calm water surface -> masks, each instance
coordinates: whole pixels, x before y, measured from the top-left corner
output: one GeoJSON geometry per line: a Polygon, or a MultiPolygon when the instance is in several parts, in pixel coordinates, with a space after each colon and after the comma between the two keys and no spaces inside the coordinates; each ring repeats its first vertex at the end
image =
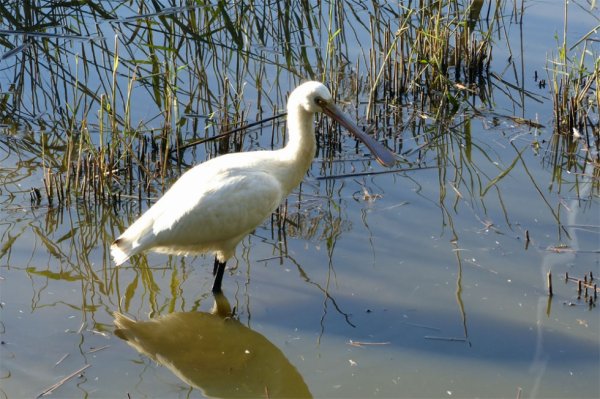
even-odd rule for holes
{"type": "MultiPolygon", "coordinates": [[[[296,222],[283,237],[268,221],[241,243],[224,279],[224,293],[240,322],[208,315],[213,306],[211,257],[182,258],[152,255],[116,270],[110,262],[106,237],[115,237],[137,214],[83,203],[62,209],[30,206],[29,188],[40,187],[41,171],[34,157],[10,151],[11,138],[2,147],[0,202],[0,263],[1,313],[0,393],[8,398],[35,397],[80,368],[90,366],[56,389],[53,397],[191,397],[248,395],[276,397],[278,392],[321,397],[600,397],[600,312],[577,298],[576,284],[564,281],[565,272],[580,278],[591,271],[600,278],[600,200],[585,177],[566,176],[560,192],[551,183],[551,172],[529,144],[535,139],[529,130],[504,118],[493,129],[491,116],[479,116],[470,122],[474,142],[482,147],[463,168],[430,169],[324,180],[317,159],[304,185],[287,199],[289,219],[296,222]],[[114,311],[140,321],[159,320],[150,326],[140,326],[137,350],[114,332],[114,311]],[[478,177],[494,178],[523,152],[512,171],[482,197],[478,177]],[[441,193],[440,181],[452,182],[459,170],[465,180],[441,193]],[[549,300],[545,283],[548,270],[554,274],[554,297],[549,300]]],[[[562,20],[545,11],[549,4],[537,1],[528,11],[524,27],[527,46],[554,49],[553,34],[561,29],[562,20]]],[[[525,116],[551,127],[550,100],[524,110],[525,116]]],[[[359,161],[332,169],[338,172],[381,170],[379,166],[359,161]]],[[[535,59],[526,68],[543,70],[545,59],[535,59]]],[[[541,130],[540,140],[549,138],[551,128],[541,130]]],[[[511,106],[498,104],[499,112],[511,106]]]]}

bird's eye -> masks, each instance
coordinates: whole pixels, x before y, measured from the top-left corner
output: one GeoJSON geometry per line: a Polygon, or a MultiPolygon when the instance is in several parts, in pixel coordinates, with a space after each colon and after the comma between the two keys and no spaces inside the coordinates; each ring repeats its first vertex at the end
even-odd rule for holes
{"type": "Polygon", "coordinates": [[[324,101],[321,97],[318,97],[315,99],[315,103],[320,106],[326,105],[325,104],[325,99],[324,101]]]}

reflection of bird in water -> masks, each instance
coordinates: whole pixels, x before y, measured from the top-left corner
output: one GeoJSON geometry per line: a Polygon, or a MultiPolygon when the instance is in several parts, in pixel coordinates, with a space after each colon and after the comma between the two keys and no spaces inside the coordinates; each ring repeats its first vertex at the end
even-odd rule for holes
{"type": "Polygon", "coordinates": [[[175,254],[196,254],[214,251],[216,255],[215,262],[213,292],[219,292],[226,261],[234,255],[237,244],[269,216],[293,189],[301,182],[311,163],[316,151],[314,116],[315,112],[322,112],[336,120],[367,145],[378,161],[388,167],[395,163],[394,155],[379,143],[359,130],[335,105],[329,91],[323,84],[316,82],[307,82],[296,88],[291,94],[287,103],[289,140],[283,149],[272,151],[258,151],[226,154],[198,165],[187,172],[148,210],[111,244],[111,253],[118,266],[134,255],[147,250],[175,254]]]}
{"type": "Polygon", "coordinates": [[[115,334],[126,341],[139,352],[168,368],[184,382],[199,389],[208,397],[266,397],[270,398],[285,397],[307,398],[312,396],[302,377],[281,351],[262,335],[241,324],[238,320],[224,316],[230,313],[227,301],[222,295],[214,298],[217,304],[215,313],[193,312],[172,313],[144,322],[132,320],[118,312],[114,313],[115,334]]]}

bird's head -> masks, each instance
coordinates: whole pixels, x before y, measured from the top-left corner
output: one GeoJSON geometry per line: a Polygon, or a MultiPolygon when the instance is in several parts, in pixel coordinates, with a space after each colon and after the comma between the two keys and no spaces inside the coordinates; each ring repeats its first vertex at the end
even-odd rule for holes
{"type": "Polygon", "coordinates": [[[333,98],[328,88],[320,82],[312,81],[308,81],[297,87],[290,95],[288,106],[299,107],[305,111],[310,113],[323,112],[325,107],[333,103],[333,98]]]}
{"type": "Polygon", "coordinates": [[[360,130],[353,121],[344,114],[335,104],[332,96],[328,88],[319,82],[314,81],[310,81],[302,84],[295,89],[290,95],[288,102],[288,113],[296,113],[301,110],[310,113],[322,112],[343,126],[368,147],[379,163],[385,166],[393,166],[396,160],[393,153],[392,153],[380,143],[360,130]]]}

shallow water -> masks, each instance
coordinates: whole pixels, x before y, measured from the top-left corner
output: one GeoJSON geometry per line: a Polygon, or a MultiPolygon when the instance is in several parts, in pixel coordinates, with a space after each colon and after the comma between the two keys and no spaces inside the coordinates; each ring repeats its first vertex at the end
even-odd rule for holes
{"type": "MultiPolygon", "coordinates": [[[[240,323],[234,327],[193,327],[156,328],[149,333],[159,355],[142,354],[114,333],[113,312],[118,311],[140,321],[193,312],[205,315],[213,307],[211,257],[169,257],[153,254],[117,269],[110,263],[108,245],[137,215],[126,206],[119,209],[81,202],[65,208],[30,205],[29,188],[40,187],[41,172],[37,157],[11,151],[12,137],[2,143],[0,234],[1,340],[0,364],[1,392],[7,397],[35,397],[74,372],[89,366],[53,391],[55,397],[179,397],[232,396],[231,387],[252,396],[276,396],[278,384],[292,386],[300,396],[305,388],[315,397],[600,397],[600,315],[578,296],[575,282],[564,282],[565,273],[580,279],[588,272],[600,277],[600,199],[585,176],[564,175],[561,192],[551,183],[551,172],[532,148],[533,133],[505,118],[492,129],[492,116],[478,116],[471,121],[473,142],[482,147],[459,167],[451,165],[377,175],[324,179],[318,158],[304,184],[288,198],[288,218],[299,224],[282,231],[268,221],[239,245],[236,258],[230,262],[222,287],[240,323]],[[238,366],[265,378],[264,393],[234,377],[238,366]],[[515,168],[481,197],[481,190],[522,152],[515,168]],[[205,342],[245,342],[241,347],[208,349],[205,342]],[[212,374],[211,383],[190,377],[198,368],[212,374]],[[554,275],[554,297],[548,298],[546,284],[548,270],[554,275]],[[168,342],[181,340],[181,348],[169,348],[168,342]],[[457,173],[464,179],[454,184],[457,173]]],[[[550,100],[529,103],[524,116],[551,125],[550,100]]],[[[332,169],[332,173],[383,170],[373,163],[354,161],[332,169]]],[[[527,12],[534,21],[549,5],[536,1],[527,12]]],[[[524,24],[525,33],[555,30],[539,21],[540,25],[524,24]]],[[[461,156],[460,149],[450,145],[448,159],[461,156]]],[[[543,68],[544,61],[536,59],[530,69],[543,68]]],[[[507,104],[499,104],[498,111],[512,108],[507,104]]],[[[548,140],[550,127],[540,137],[548,140]]],[[[424,161],[435,167],[435,158],[424,161]]]]}
{"type": "MultiPolygon", "coordinates": [[[[493,197],[485,200],[486,212],[478,202],[462,199],[444,216],[438,204],[437,170],[405,174],[337,180],[332,198],[320,187],[311,193],[318,196],[311,212],[321,216],[318,227],[326,237],[287,237],[287,257],[281,259],[277,241],[265,227],[243,242],[232,272],[227,274],[223,288],[243,324],[279,348],[303,378],[313,395],[320,397],[441,397],[448,396],[515,397],[519,388],[526,397],[595,397],[598,393],[598,313],[577,299],[575,284],[561,281],[565,271],[579,277],[591,270],[598,276],[598,198],[578,204],[576,200],[553,198],[555,206],[564,201],[564,222],[571,239],[557,229],[550,208],[526,205],[540,202],[538,194],[526,176],[511,174],[511,179],[502,182],[504,214],[493,197]],[[545,283],[547,270],[553,271],[555,296],[548,301],[545,283]],[[573,252],[557,253],[547,248],[561,244],[571,245],[573,252]],[[363,185],[380,197],[370,201],[361,198],[363,185]],[[325,224],[332,220],[342,226],[330,236],[325,224]],[[525,249],[524,230],[528,230],[532,243],[525,249]]],[[[112,333],[112,311],[121,310],[139,320],[176,311],[208,311],[212,305],[210,258],[174,258],[166,265],[164,256],[148,256],[149,269],[106,267],[106,245],[98,242],[89,253],[79,254],[80,240],[91,239],[104,216],[73,208],[59,216],[56,231],[48,236],[56,244],[54,254],[34,231],[45,228],[48,209],[33,210],[18,196],[12,205],[25,207],[4,212],[5,237],[21,234],[12,246],[3,267],[3,389],[9,397],[31,397],[84,364],[90,364],[84,375],[59,388],[57,395],[107,397],[130,392],[132,396],[202,396],[201,390],[190,390],[167,369],[135,351],[112,333]],[[59,238],[87,217],[85,229],[73,242],[59,238]]]]}

